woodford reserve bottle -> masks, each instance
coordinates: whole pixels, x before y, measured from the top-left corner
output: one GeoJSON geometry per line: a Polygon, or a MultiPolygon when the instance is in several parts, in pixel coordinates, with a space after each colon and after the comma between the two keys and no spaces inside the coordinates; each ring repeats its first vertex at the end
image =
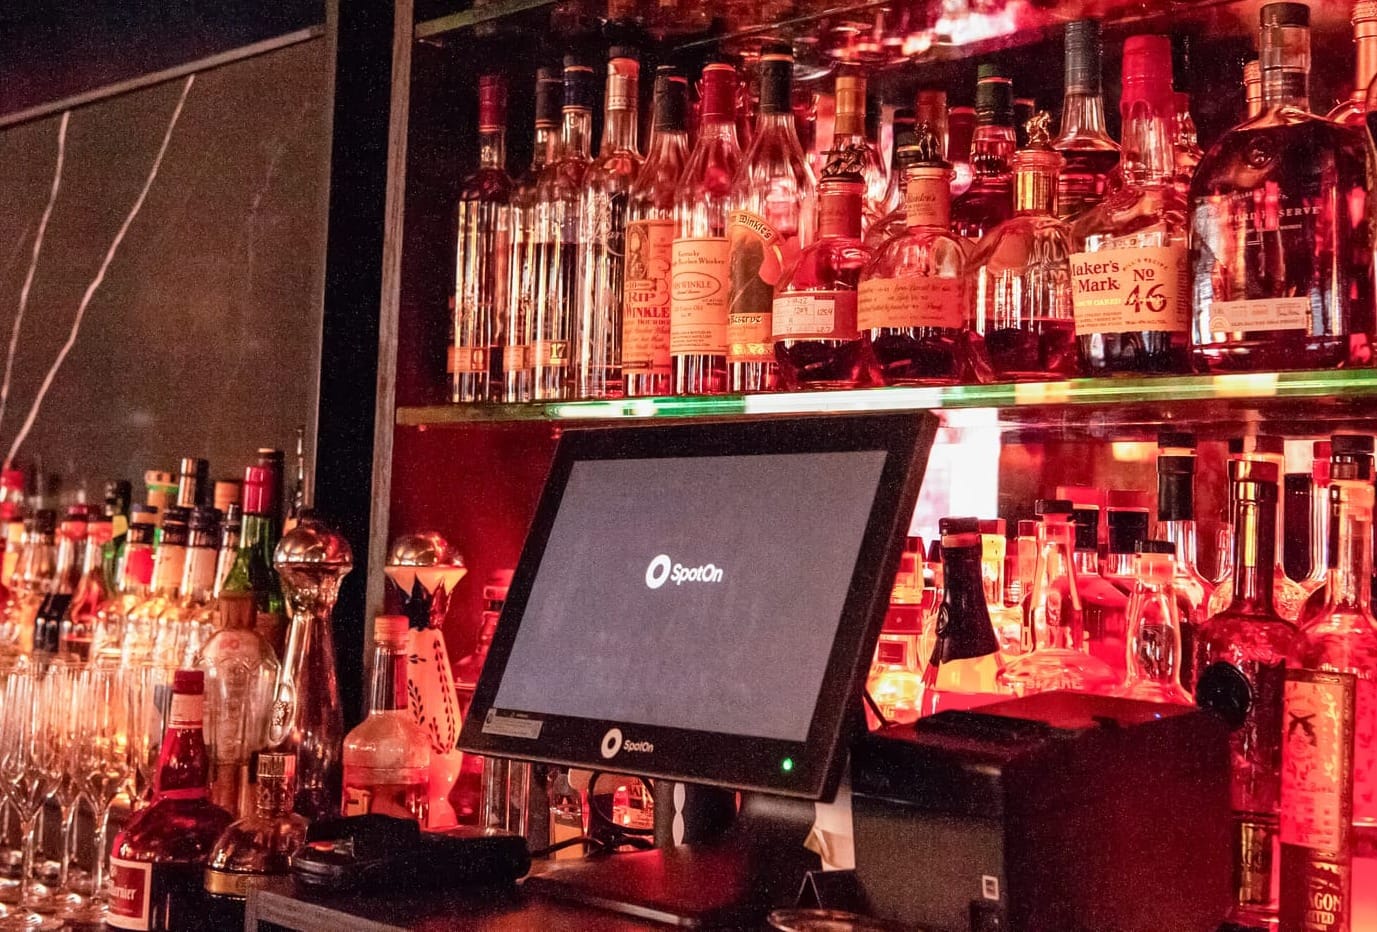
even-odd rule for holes
{"type": "Polygon", "coordinates": [[[727,332],[728,388],[736,393],[773,390],[777,374],[772,308],[772,299],[784,269],[814,237],[815,181],[798,139],[791,102],[793,54],[788,43],[770,43],[763,48],[760,59],[760,111],[753,138],[733,181],[728,235],[731,276],[727,332]]]}
{"type": "Polygon", "coordinates": [[[132,816],[115,840],[111,856],[111,896],[106,921],[111,928],[149,932],[179,932],[200,927],[205,911],[202,872],[216,840],[233,819],[232,814],[208,800],[208,756],[202,733],[203,673],[198,670],[179,670],[174,674],[172,698],[154,780],[152,804],[132,816]]]}
{"type": "Polygon", "coordinates": [[[1164,36],[1132,35],[1124,45],[1121,109],[1123,120],[1121,162],[1124,185],[1073,221],[1071,269],[1076,336],[1083,375],[1187,371],[1189,360],[1187,343],[1190,323],[1185,206],[1174,185],[1175,162],[1173,141],[1175,113],[1170,40],[1164,36]]]}
{"type": "Polygon", "coordinates": [[[672,247],[670,314],[670,348],[674,394],[713,394],[727,390],[728,308],[730,293],[728,223],[730,193],[741,159],[735,116],[738,87],[735,69],[726,63],[708,63],[702,73],[698,137],[675,194],[675,236],[672,247]]]}
{"type": "Polygon", "coordinates": [[[630,190],[629,220],[625,236],[625,261],[622,303],[622,365],[624,393],[629,396],[667,395],[671,389],[671,358],[670,281],[676,187],[688,159],[689,145],[686,127],[687,81],[677,69],[669,66],[658,67],[654,87],[652,133],[645,160],[630,190]]]}
{"type": "Polygon", "coordinates": [[[1199,364],[1211,371],[1235,371],[1343,367],[1372,363],[1372,254],[1367,233],[1365,140],[1359,128],[1339,125],[1309,112],[1310,31],[1308,6],[1300,3],[1269,3],[1261,8],[1260,56],[1264,99],[1263,114],[1231,130],[1214,145],[1198,167],[1191,188],[1191,265],[1194,275],[1194,353],[1199,364]]]}

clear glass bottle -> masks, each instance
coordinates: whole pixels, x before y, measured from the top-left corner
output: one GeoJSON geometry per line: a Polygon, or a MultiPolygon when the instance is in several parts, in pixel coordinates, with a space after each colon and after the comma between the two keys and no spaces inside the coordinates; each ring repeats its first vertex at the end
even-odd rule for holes
{"type": "Polygon", "coordinates": [[[1084,652],[1083,602],[1073,555],[1072,503],[1064,500],[1039,500],[1035,506],[1042,519],[1038,532],[1038,557],[1024,624],[1024,653],[1007,665],[998,677],[1000,692],[1011,695],[1023,696],[1056,689],[1065,689],[1107,695],[1118,689],[1121,678],[1107,663],[1084,652]]]}
{"type": "Polygon", "coordinates": [[[371,813],[402,818],[414,818],[424,826],[429,793],[430,737],[413,719],[406,698],[409,620],[404,616],[381,615],[375,619],[373,639],[375,647],[368,717],[346,735],[344,746],[344,789],[343,812],[346,816],[371,813]]]}
{"type": "MultiPolygon", "coordinates": [[[[876,217],[865,230],[863,241],[867,248],[876,253],[892,238],[903,233],[906,228],[906,212],[904,204],[904,192],[906,187],[904,157],[900,155],[901,149],[908,148],[911,152],[916,136],[916,119],[914,110],[901,108],[894,111],[892,127],[892,147],[889,172],[889,187],[882,202],[884,213],[876,217]]],[[[943,93],[942,120],[945,125],[945,97],[943,93]]]]}
{"type": "Polygon", "coordinates": [[[154,660],[154,649],[159,617],[175,603],[185,567],[189,530],[190,511],[174,505],[164,510],[161,531],[162,536],[154,555],[149,596],[132,607],[126,615],[120,651],[121,666],[132,667],[154,660]]]}
{"type": "Polygon", "coordinates": [[[51,585],[55,570],[57,520],[55,512],[48,509],[41,509],[25,523],[25,542],[16,569],[15,578],[10,587],[12,598],[6,610],[12,630],[17,631],[20,651],[26,655],[34,651],[35,630],[38,613],[51,585]]]}
{"type": "Polygon", "coordinates": [[[1074,535],[1074,560],[1084,613],[1085,650],[1102,660],[1122,676],[1124,672],[1125,641],[1128,629],[1126,614],[1129,596],[1101,576],[1098,547],[1100,508],[1094,505],[1076,504],[1073,511],[1074,535]]]}
{"type": "Polygon", "coordinates": [[[1367,153],[1363,133],[1355,127],[1339,125],[1309,112],[1310,31],[1308,6],[1298,3],[1268,3],[1261,8],[1261,61],[1265,104],[1263,114],[1227,132],[1201,161],[1191,188],[1191,266],[1194,277],[1194,354],[1199,365],[1211,372],[1331,368],[1372,364],[1372,256],[1366,226],[1367,153]]]}
{"type": "Polygon", "coordinates": [[[219,615],[214,594],[216,585],[215,569],[218,556],[217,547],[219,533],[218,512],[212,508],[196,508],[191,515],[188,555],[177,603],[159,619],[159,628],[154,651],[155,657],[167,664],[186,667],[195,666],[195,660],[204,645],[219,629],[219,615]]]}
{"type": "Polygon", "coordinates": [[[1367,0],[1353,0],[1351,20],[1353,26],[1355,50],[1355,79],[1351,94],[1330,110],[1326,118],[1336,123],[1364,128],[1369,108],[1367,104],[1367,91],[1377,77],[1377,5],[1367,0]]]}
{"type": "Polygon", "coordinates": [[[727,390],[728,319],[731,284],[729,249],[730,200],[741,159],[736,122],[737,75],[733,66],[723,63],[709,63],[703,68],[697,138],[675,193],[675,237],[672,245],[670,349],[674,394],[716,394],[727,390]]]}
{"type": "Polygon", "coordinates": [[[538,184],[535,231],[536,241],[546,252],[540,264],[545,276],[540,303],[535,308],[531,328],[531,355],[533,401],[568,399],[572,384],[572,342],[577,310],[580,281],[578,271],[581,198],[585,173],[591,163],[592,109],[597,90],[593,69],[572,56],[566,56],[564,66],[563,121],[557,159],[543,168],[538,184]]]}
{"type": "Polygon", "coordinates": [[[229,826],[218,838],[210,855],[204,875],[204,887],[208,902],[207,922],[213,928],[243,928],[246,897],[252,889],[288,894],[293,892],[290,857],[305,844],[308,821],[292,811],[296,785],[296,757],[290,754],[264,753],[256,761],[255,805],[252,812],[229,826]]]}
{"type": "Polygon", "coordinates": [[[941,158],[939,136],[925,123],[899,153],[905,176],[905,232],[887,241],[863,274],[858,291],[858,326],[871,347],[884,384],[954,384],[966,381],[981,381],[971,340],[966,241],[950,232],[950,165],[941,158]]]}
{"type": "Polygon", "coordinates": [[[489,73],[478,78],[478,122],[479,168],[460,188],[456,220],[457,238],[456,271],[449,366],[453,402],[483,402],[500,398],[502,381],[501,337],[508,323],[512,224],[511,207],[512,181],[505,168],[505,140],[507,109],[507,88],[502,76],[489,73]]]}
{"type": "Polygon", "coordinates": [[[119,663],[124,635],[125,620],[129,610],[147,597],[153,570],[153,545],[154,525],[137,516],[128,526],[119,576],[114,594],[102,606],[96,616],[92,634],[91,656],[94,661],[119,663]]]}
{"type": "Polygon", "coordinates": [[[1190,186],[1196,170],[1204,154],[1198,142],[1198,132],[1190,110],[1191,100],[1189,95],[1178,91],[1174,95],[1176,109],[1174,147],[1174,162],[1175,168],[1173,181],[1181,198],[1186,201],[1189,196],[1190,186]]]}
{"type": "Polygon", "coordinates": [[[1183,456],[1179,447],[1161,447],[1163,437],[1159,437],[1157,513],[1157,537],[1175,545],[1173,587],[1180,605],[1182,650],[1181,683],[1190,691],[1196,682],[1193,662],[1195,634],[1206,621],[1210,596],[1214,590],[1214,584],[1203,576],[1197,566],[1197,536],[1194,515],[1194,483],[1197,457],[1193,454],[1194,436],[1184,435],[1190,438],[1192,454],[1183,456]]]}
{"type": "Polygon", "coordinates": [[[1174,590],[1176,546],[1169,541],[1145,541],[1140,543],[1136,563],[1136,584],[1127,606],[1128,639],[1126,656],[1127,674],[1120,694],[1130,699],[1186,705],[1192,704],[1192,696],[1180,683],[1182,649],[1180,602],[1174,590]]]}
{"type": "Polygon", "coordinates": [[[1065,160],[1049,143],[1046,112],[1029,120],[1029,145],[1013,156],[1015,199],[1014,216],[986,232],[970,260],[974,283],[974,321],[995,379],[1016,381],[1066,379],[1077,375],[1078,364],[1071,296],[1069,226],[1056,216],[1057,180],[1065,160]]]}
{"type": "Polygon", "coordinates": [[[825,169],[818,195],[819,236],[785,268],[774,294],[772,322],[775,353],[782,387],[791,390],[859,387],[873,381],[873,359],[868,341],[862,339],[858,326],[857,289],[862,273],[872,258],[861,242],[861,216],[864,191],[863,163],[855,151],[835,153],[825,169]]]}
{"type": "Polygon", "coordinates": [[[621,340],[623,281],[630,192],[643,163],[638,144],[638,95],[639,63],[630,50],[614,46],[609,55],[602,137],[599,154],[584,175],[579,212],[579,271],[581,279],[575,335],[575,362],[576,396],[582,398],[610,398],[622,395],[621,340]]]}
{"type": "Polygon", "coordinates": [[[1328,494],[1330,550],[1325,604],[1305,615],[1288,656],[1284,702],[1280,824],[1280,912],[1282,928],[1365,929],[1367,923],[1353,921],[1354,892],[1366,882],[1377,858],[1377,684],[1377,624],[1370,607],[1373,531],[1372,438],[1368,436],[1334,456],[1328,494]],[[1355,874],[1356,860],[1362,858],[1361,876],[1355,874]],[[1310,912],[1323,903],[1320,917],[1310,912]]]}
{"type": "Polygon", "coordinates": [[[1235,899],[1227,918],[1244,926],[1276,923],[1277,895],[1273,880],[1277,838],[1282,745],[1285,663],[1294,646],[1295,626],[1275,612],[1272,595],[1276,560],[1276,512],[1280,471],[1274,462],[1238,459],[1228,462],[1235,541],[1232,576],[1232,601],[1227,609],[1210,619],[1198,632],[1195,667],[1199,674],[1195,691],[1198,705],[1220,709],[1242,723],[1231,733],[1231,755],[1235,899]]]}
{"type": "Polygon", "coordinates": [[[951,192],[955,199],[970,189],[974,175],[974,170],[971,160],[973,141],[977,121],[975,108],[967,106],[950,106],[947,111],[947,121],[948,133],[944,157],[952,164],[953,172],[951,192]]]}
{"type": "Polygon", "coordinates": [[[772,318],[773,297],[783,284],[782,275],[815,236],[816,182],[798,139],[791,102],[793,55],[788,43],[766,43],[760,57],[760,110],[755,132],[733,180],[728,228],[730,279],[727,337],[728,389],[734,392],[773,391],[778,376],[772,318]]]}
{"type": "Polygon", "coordinates": [[[629,219],[625,236],[624,291],[622,305],[622,364],[624,391],[628,397],[666,395],[672,388],[670,341],[671,324],[670,293],[675,194],[689,156],[689,140],[686,126],[687,80],[675,67],[659,66],[654,87],[652,132],[645,161],[630,191],[629,219]]]}
{"type": "Polygon", "coordinates": [[[73,593],[66,617],[63,621],[60,637],[60,653],[80,663],[90,661],[98,614],[109,598],[109,591],[106,585],[103,558],[104,546],[110,541],[112,530],[111,522],[102,516],[89,521],[81,566],[81,574],[73,593]]]}
{"type": "Polygon", "coordinates": [[[968,709],[997,699],[996,679],[1002,667],[999,645],[987,607],[982,570],[982,543],[978,518],[948,518],[940,519],[944,584],[943,597],[936,624],[936,641],[923,673],[919,709],[920,716],[953,709],[968,709]]]}
{"type": "Polygon", "coordinates": [[[1087,19],[1070,22],[1065,26],[1065,95],[1061,114],[1060,135],[1052,145],[1065,159],[1065,165],[1057,179],[1056,215],[1068,221],[1100,202],[1107,192],[1109,178],[1120,160],[1120,148],[1109,135],[1106,126],[1102,79],[1102,53],[1100,22],[1087,19]]]}
{"type": "Polygon", "coordinates": [[[1093,376],[1126,373],[1184,372],[1189,369],[1188,341],[1190,324],[1185,204],[1173,186],[1175,106],[1171,75],[1171,44],[1166,36],[1132,35],[1124,45],[1122,111],[1123,123],[1120,165],[1125,184],[1072,222],[1072,268],[1073,300],[1082,374],[1093,376]]]}
{"type": "Polygon", "coordinates": [[[1014,124],[1012,80],[1003,74],[999,66],[987,63],[979,65],[975,107],[976,125],[969,156],[974,175],[968,189],[953,200],[952,208],[952,228],[957,234],[974,241],[1013,214],[1013,180],[1010,163],[1016,148],[1014,124]]]}
{"type": "Polygon", "coordinates": [[[872,123],[868,105],[866,77],[858,74],[839,74],[835,80],[835,107],[833,140],[829,157],[844,151],[853,152],[862,165],[862,175],[866,184],[862,202],[862,219],[863,233],[882,213],[888,181],[884,162],[869,134],[872,123]]]}
{"type": "Polygon", "coordinates": [[[83,504],[68,509],[58,529],[54,573],[35,617],[33,656],[37,660],[44,661],[56,657],[61,651],[61,635],[63,624],[81,574],[81,559],[87,532],[87,509],[83,504]]]}
{"type": "Polygon", "coordinates": [[[562,77],[557,69],[543,67],[537,70],[535,89],[535,119],[532,161],[524,173],[514,181],[511,202],[512,254],[508,295],[511,309],[503,337],[503,383],[501,400],[508,403],[529,402],[532,397],[532,331],[547,283],[544,263],[548,257],[547,244],[539,238],[538,211],[539,179],[546,166],[554,162],[558,154],[562,77]]]}

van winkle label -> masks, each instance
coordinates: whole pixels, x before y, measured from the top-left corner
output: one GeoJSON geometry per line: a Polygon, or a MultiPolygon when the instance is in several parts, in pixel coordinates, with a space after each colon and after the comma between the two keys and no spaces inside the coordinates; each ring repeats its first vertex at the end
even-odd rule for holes
{"type": "Polygon", "coordinates": [[[797,252],[797,243],[783,236],[761,216],[749,211],[731,211],[728,221],[728,238],[730,245],[730,302],[727,321],[727,357],[729,363],[774,362],[772,309],[773,293],[783,271],[787,248],[797,252]]]}
{"type": "Polygon", "coordinates": [[[1152,332],[1187,332],[1190,322],[1186,248],[1183,243],[1169,246],[1116,248],[1072,255],[1070,259],[1076,336],[1101,333],[1152,332]]]}
{"type": "Polygon", "coordinates": [[[674,224],[670,219],[633,221],[627,225],[625,236],[626,254],[622,333],[622,363],[624,373],[670,374],[670,271],[674,224]]]}
{"type": "Polygon", "coordinates": [[[728,241],[725,237],[676,239],[672,244],[672,270],[670,284],[670,355],[721,355],[726,352],[727,332],[728,241]]]}

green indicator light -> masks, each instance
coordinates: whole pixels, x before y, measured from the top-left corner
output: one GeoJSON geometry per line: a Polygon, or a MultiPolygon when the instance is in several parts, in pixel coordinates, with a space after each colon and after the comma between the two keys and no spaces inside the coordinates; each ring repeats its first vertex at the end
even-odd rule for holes
{"type": "Polygon", "coordinates": [[[791,757],[787,757],[782,760],[781,765],[782,770],[787,773],[792,771],[795,763],[791,757]]]}

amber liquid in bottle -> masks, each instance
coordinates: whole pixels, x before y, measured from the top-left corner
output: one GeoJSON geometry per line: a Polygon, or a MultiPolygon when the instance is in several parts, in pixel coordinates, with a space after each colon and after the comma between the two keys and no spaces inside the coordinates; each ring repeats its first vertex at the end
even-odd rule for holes
{"type": "Polygon", "coordinates": [[[1013,179],[1010,162],[1016,147],[1014,126],[1012,81],[990,65],[980,65],[975,111],[977,123],[972,143],[970,159],[974,174],[969,189],[954,200],[952,207],[952,228],[956,234],[976,241],[985,233],[1010,217],[1013,212],[1013,179]]]}

